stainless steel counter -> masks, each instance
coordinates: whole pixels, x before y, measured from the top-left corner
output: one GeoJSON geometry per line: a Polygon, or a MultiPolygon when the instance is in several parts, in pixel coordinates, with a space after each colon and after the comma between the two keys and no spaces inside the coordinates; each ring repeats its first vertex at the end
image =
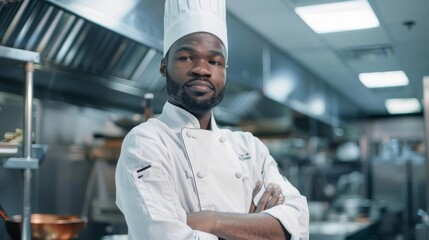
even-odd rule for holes
{"type": "Polygon", "coordinates": [[[310,235],[310,239],[315,240],[343,240],[353,238],[353,236],[357,234],[361,234],[370,229],[376,223],[368,222],[333,222],[322,221],[318,222],[310,222],[310,229],[309,227],[310,235]]]}

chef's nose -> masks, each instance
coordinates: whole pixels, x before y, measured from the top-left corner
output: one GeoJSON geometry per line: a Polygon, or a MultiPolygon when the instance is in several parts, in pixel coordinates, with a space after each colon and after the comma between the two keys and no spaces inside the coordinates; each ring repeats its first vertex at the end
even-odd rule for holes
{"type": "Polygon", "coordinates": [[[210,66],[209,63],[203,60],[198,60],[200,61],[195,61],[193,67],[191,71],[192,75],[196,76],[200,76],[209,77],[211,76],[210,66]]]}

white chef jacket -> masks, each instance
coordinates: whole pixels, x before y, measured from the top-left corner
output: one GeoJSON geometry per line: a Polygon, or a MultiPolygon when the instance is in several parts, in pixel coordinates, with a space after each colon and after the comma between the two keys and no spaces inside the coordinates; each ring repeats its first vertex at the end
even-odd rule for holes
{"type": "Polygon", "coordinates": [[[280,174],[277,165],[264,144],[250,133],[217,128],[213,115],[211,119],[211,131],[200,129],[199,121],[190,113],[167,102],[164,106],[162,114],[157,118],[152,118],[132,129],[124,139],[116,170],[115,180],[116,184],[116,203],[124,215],[128,226],[129,239],[134,240],[168,239],[175,240],[188,239],[213,240],[218,239],[215,235],[191,229],[186,223],[187,213],[197,212],[201,210],[210,210],[228,212],[248,213],[252,199],[252,193],[257,181],[262,179],[264,183],[278,183],[285,198],[284,204],[264,211],[279,220],[294,240],[309,238],[309,216],[306,198],[280,174]]]}

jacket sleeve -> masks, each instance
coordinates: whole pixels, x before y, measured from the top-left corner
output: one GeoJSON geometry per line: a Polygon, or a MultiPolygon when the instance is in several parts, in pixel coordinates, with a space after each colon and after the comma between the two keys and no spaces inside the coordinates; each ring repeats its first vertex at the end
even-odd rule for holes
{"type": "Polygon", "coordinates": [[[259,165],[262,173],[263,173],[263,181],[266,183],[277,183],[281,188],[282,194],[286,197],[283,205],[276,206],[263,212],[269,214],[280,221],[280,222],[291,235],[291,240],[305,240],[309,239],[309,212],[306,197],[302,196],[296,188],[280,173],[276,162],[270,154],[266,146],[257,138],[257,142],[259,151],[260,161],[259,165]]]}
{"type": "Polygon", "coordinates": [[[146,136],[151,134],[135,131],[131,131],[124,140],[122,145],[121,154],[117,165],[115,178],[116,188],[116,203],[124,215],[127,223],[129,238],[134,240],[143,239],[172,239],[170,240],[184,239],[217,240],[217,237],[208,233],[192,230],[186,223],[186,211],[181,207],[179,199],[165,165],[161,163],[168,157],[165,147],[155,141],[154,136],[146,136]]]}

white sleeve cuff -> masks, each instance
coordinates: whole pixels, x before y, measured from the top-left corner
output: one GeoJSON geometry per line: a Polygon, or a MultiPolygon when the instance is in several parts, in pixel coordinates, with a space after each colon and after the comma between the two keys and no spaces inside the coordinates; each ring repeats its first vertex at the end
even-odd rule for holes
{"type": "Polygon", "coordinates": [[[292,207],[283,205],[277,206],[267,210],[263,211],[263,212],[268,214],[280,221],[283,226],[288,232],[291,236],[291,240],[308,240],[309,238],[308,224],[309,224],[306,214],[302,214],[292,207]]]}
{"type": "Polygon", "coordinates": [[[218,240],[218,237],[212,234],[200,231],[195,231],[194,238],[196,240],[218,240]]]}

